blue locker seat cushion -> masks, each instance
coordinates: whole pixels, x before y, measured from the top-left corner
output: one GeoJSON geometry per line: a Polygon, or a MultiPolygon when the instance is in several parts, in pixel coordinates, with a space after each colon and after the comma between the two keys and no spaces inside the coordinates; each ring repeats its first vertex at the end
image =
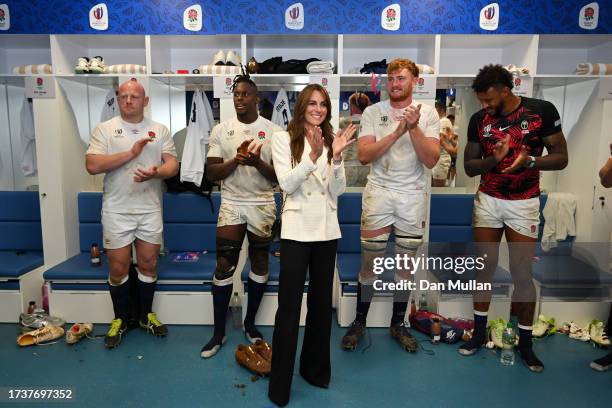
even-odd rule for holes
{"type": "MultiPolygon", "coordinates": [[[[212,282],[213,275],[216,262],[214,252],[213,253],[201,254],[197,262],[172,262],[174,254],[170,253],[169,255],[162,257],[158,260],[158,281],[181,281],[212,282]]],[[[99,267],[93,267],[90,263],[90,255],[86,253],[82,253],[72,257],[48,270],[44,274],[44,280],[55,282],[67,281],[71,282],[75,281],[84,282],[105,282],[108,278],[108,260],[105,255],[102,258],[103,266],[99,267]]]]}
{"type": "Polygon", "coordinates": [[[0,278],[18,278],[27,273],[43,265],[44,261],[42,252],[38,251],[0,251],[0,278]]]}

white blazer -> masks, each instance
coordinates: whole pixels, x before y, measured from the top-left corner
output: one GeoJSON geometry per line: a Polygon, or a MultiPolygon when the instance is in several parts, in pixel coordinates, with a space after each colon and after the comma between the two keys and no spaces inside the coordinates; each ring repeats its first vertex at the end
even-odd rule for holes
{"type": "Polygon", "coordinates": [[[309,154],[311,150],[308,141],[304,140],[304,149],[300,163],[293,169],[291,163],[290,137],[288,132],[278,132],[273,135],[272,142],[272,155],[274,168],[279,184],[285,195],[285,200],[282,217],[281,238],[305,242],[336,240],[341,237],[337,214],[337,198],[345,191],[346,185],[345,171],[343,163],[336,165],[327,163],[327,148],[324,146],[323,152],[315,164],[311,161],[309,154]]]}

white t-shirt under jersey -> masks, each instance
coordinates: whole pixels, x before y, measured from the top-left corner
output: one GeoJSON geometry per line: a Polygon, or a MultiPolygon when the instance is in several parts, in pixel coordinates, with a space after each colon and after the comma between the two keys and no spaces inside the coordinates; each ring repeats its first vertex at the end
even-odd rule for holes
{"type": "Polygon", "coordinates": [[[162,154],[166,153],[176,157],[174,143],[167,128],[163,125],[146,118],[138,124],[126,123],[119,115],[109,120],[98,124],[92,133],[87,154],[98,154],[109,155],[129,151],[137,140],[147,137],[152,140],[145,145],[140,155],[122,166],[105,174],[104,183],[103,210],[107,212],[129,214],[140,214],[161,211],[162,180],[157,178],[138,183],[133,180],[136,168],[148,169],[152,166],[162,166],[162,154]]]}
{"type": "MultiPolygon", "coordinates": [[[[211,132],[208,155],[209,158],[214,157],[228,161],[236,156],[238,148],[243,141],[252,139],[256,143],[263,143],[261,158],[266,163],[272,163],[271,147],[270,143],[273,134],[282,130],[279,126],[258,115],[257,120],[250,124],[243,124],[235,117],[216,125],[211,132]]],[[[238,205],[261,204],[274,202],[273,191],[274,184],[267,179],[253,166],[239,165],[229,176],[222,181],[221,188],[221,194],[222,200],[238,205]]]]}
{"type": "MultiPolygon", "coordinates": [[[[430,180],[423,165],[419,160],[412,144],[408,131],[400,138],[377,160],[370,164],[370,171],[367,182],[379,187],[402,192],[424,192],[430,180]]],[[[392,133],[397,127],[400,122],[395,119],[402,115],[404,109],[393,109],[388,99],[377,103],[366,108],[361,117],[361,128],[358,137],[375,136],[377,141],[392,133]]],[[[440,124],[439,117],[436,111],[432,106],[421,103],[420,118],[418,125],[426,137],[434,138],[439,140],[440,124]]],[[[417,106],[420,102],[413,101],[412,106],[417,106]]]]}

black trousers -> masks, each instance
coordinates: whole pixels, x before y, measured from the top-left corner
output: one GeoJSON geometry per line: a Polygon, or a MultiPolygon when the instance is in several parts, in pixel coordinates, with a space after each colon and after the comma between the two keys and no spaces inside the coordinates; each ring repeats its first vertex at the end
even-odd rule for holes
{"type": "Polygon", "coordinates": [[[330,343],[332,312],[332,292],[337,240],[317,242],[302,242],[282,239],[281,246],[278,304],[273,337],[272,369],[270,377],[268,397],[278,405],[286,405],[289,401],[298,337],[301,303],[307,270],[309,274],[309,284],[307,298],[307,311],[306,324],[300,360],[300,373],[304,379],[313,385],[327,388],[331,377],[330,343]]]}

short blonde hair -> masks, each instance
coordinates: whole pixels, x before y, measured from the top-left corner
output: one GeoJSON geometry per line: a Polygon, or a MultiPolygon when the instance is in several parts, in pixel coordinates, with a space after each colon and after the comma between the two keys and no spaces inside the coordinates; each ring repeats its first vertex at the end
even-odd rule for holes
{"type": "Polygon", "coordinates": [[[406,68],[416,79],[419,75],[419,70],[415,63],[408,59],[398,59],[400,58],[392,60],[387,67],[387,73],[388,75],[393,72],[406,68]]]}

